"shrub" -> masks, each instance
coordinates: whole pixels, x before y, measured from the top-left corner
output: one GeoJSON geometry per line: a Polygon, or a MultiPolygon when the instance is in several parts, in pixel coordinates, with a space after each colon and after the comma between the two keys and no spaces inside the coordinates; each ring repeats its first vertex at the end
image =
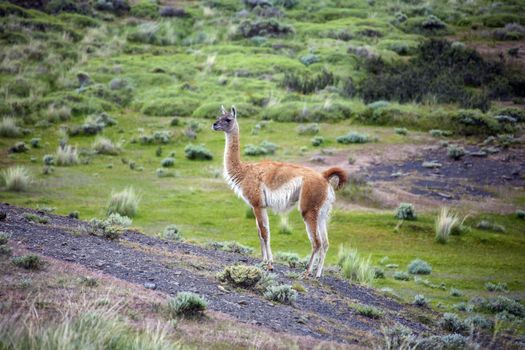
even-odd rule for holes
{"type": "Polygon", "coordinates": [[[126,216],[131,218],[135,216],[137,212],[139,205],[140,200],[140,196],[135,193],[133,187],[129,187],[120,192],[112,192],[108,205],[108,214],[117,213],[121,215],[126,216]]]}
{"type": "Polygon", "coordinates": [[[304,94],[310,94],[323,89],[329,86],[335,85],[337,81],[335,77],[332,73],[325,69],[321,73],[314,76],[310,75],[300,75],[296,73],[286,73],[281,85],[291,91],[295,91],[304,94]]]}
{"type": "Polygon", "coordinates": [[[362,316],[363,316],[374,319],[378,319],[382,317],[383,317],[383,312],[377,308],[369,305],[359,304],[355,304],[351,305],[351,307],[356,313],[362,316]]]}
{"type": "Polygon", "coordinates": [[[49,166],[54,165],[55,163],[55,157],[53,155],[47,154],[48,155],[44,155],[43,160],[44,165],[49,166]]]}
{"type": "Polygon", "coordinates": [[[410,203],[400,203],[396,211],[395,217],[401,220],[416,220],[417,217],[416,214],[414,206],[410,203]]]}
{"type": "Polygon", "coordinates": [[[180,231],[176,225],[172,224],[165,227],[162,233],[162,238],[169,240],[177,241],[181,241],[182,239],[182,235],[180,231]]]}
{"type": "Polygon", "coordinates": [[[184,148],[186,158],[192,160],[211,160],[213,159],[213,155],[211,153],[207,148],[202,145],[195,145],[189,144],[184,148]]]}
{"type": "Polygon", "coordinates": [[[370,262],[370,256],[366,259],[359,256],[359,255],[356,249],[350,249],[340,245],[338,255],[338,260],[337,264],[341,267],[341,271],[344,277],[350,280],[360,283],[368,285],[373,281],[375,274],[374,269],[370,262]]]}
{"type": "Polygon", "coordinates": [[[461,290],[455,288],[451,288],[450,293],[451,296],[455,297],[459,297],[463,296],[463,292],[462,294],[461,290]]]}
{"type": "Polygon", "coordinates": [[[254,21],[248,20],[242,22],[238,27],[237,33],[242,37],[247,38],[258,36],[270,36],[274,37],[287,35],[294,32],[293,28],[291,26],[282,24],[277,21],[278,20],[270,19],[268,20],[258,20],[254,21]]]}
{"type": "Polygon", "coordinates": [[[42,146],[40,145],[41,139],[39,138],[32,138],[30,141],[31,147],[34,148],[39,148],[42,146]]]}
{"type": "Polygon", "coordinates": [[[316,123],[310,123],[312,124],[300,125],[301,126],[297,127],[297,131],[299,135],[314,135],[318,133],[319,133],[320,129],[318,124],[316,123]]]}
{"type": "Polygon", "coordinates": [[[11,236],[11,235],[5,232],[1,232],[0,230],[0,246],[7,244],[11,236]]]}
{"type": "Polygon", "coordinates": [[[323,144],[325,140],[324,141],[324,137],[320,136],[315,136],[315,137],[311,139],[311,144],[315,147],[317,147],[323,144]]]}
{"type": "Polygon", "coordinates": [[[495,40],[522,40],[525,36],[525,27],[518,23],[507,23],[503,28],[497,29],[493,32],[495,40]]]}
{"type": "Polygon", "coordinates": [[[240,287],[249,288],[254,287],[261,278],[264,272],[259,268],[254,266],[244,265],[231,265],[233,266],[228,266],[221,272],[217,276],[219,280],[224,283],[232,284],[240,287]]]}
{"type": "Polygon", "coordinates": [[[66,121],[70,119],[71,119],[72,111],[70,107],[66,105],[63,105],[59,107],[58,106],[54,104],[50,104],[45,112],[46,120],[52,123],[53,123],[66,121]]]}
{"type": "Polygon", "coordinates": [[[374,279],[383,279],[385,278],[385,274],[383,269],[381,268],[374,268],[374,279]]]}
{"type": "Polygon", "coordinates": [[[44,264],[42,260],[39,256],[32,254],[28,255],[21,256],[15,257],[13,257],[11,261],[15,266],[30,270],[39,270],[43,265],[44,264]]]}
{"type": "Polygon", "coordinates": [[[118,155],[121,151],[120,145],[116,144],[113,143],[110,139],[103,137],[98,136],[95,140],[92,145],[92,149],[98,154],[113,155],[118,155]]]}
{"type": "Polygon", "coordinates": [[[406,128],[395,128],[395,133],[401,135],[407,135],[408,131],[406,128]]]}
{"type": "Polygon", "coordinates": [[[175,298],[171,298],[168,303],[168,308],[171,316],[174,317],[178,315],[194,316],[199,314],[203,312],[208,306],[208,302],[197,294],[190,292],[178,292],[175,298]]]}
{"type": "Polygon", "coordinates": [[[313,54],[307,54],[307,55],[300,57],[300,61],[306,66],[308,66],[314,63],[319,62],[319,57],[313,54]]]}
{"type": "Polygon", "coordinates": [[[16,121],[14,118],[8,117],[4,117],[0,122],[0,136],[5,137],[18,137],[22,134],[22,130],[17,126],[16,121]]]}
{"type": "Polygon", "coordinates": [[[289,285],[280,285],[278,286],[271,286],[265,291],[264,295],[267,299],[281,303],[286,304],[292,304],[297,298],[297,292],[289,285]]]}
{"type": "Polygon", "coordinates": [[[444,130],[436,129],[433,129],[429,130],[430,135],[434,137],[438,137],[451,136],[452,134],[452,132],[444,130]]]}
{"type": "Polygon", "coordinates": [[[161,166],[164,167],[172,167],[174,165],[175,161],[176,160],[172,157],[167,157],[161,161],[161,166]]]}
{"type": "Polygon", "coordinates": [[[368,135],[355,132],[351,132],[347,134],[346,135],[337,137],[336,140],[338,143],[347,144],[360,144],[370,142],[370,139],[368,135]]]}
{"type": "Polygon", "coordinates": [[[475,227],[475,228],[483,230],[488,230],[501,233],[507,232],[504,226],[490,222],[485,220],[482,220],[476,224],[475,227]]]}
{"type": "Polygon", "coordinates": [[[467,349],[470,342],[467,337],[460,334],[448,334],[450,335],[436,336],[432,336],[421,339],[417,341],[417,349],[435,349],[448,350],[463,349],[467,349]]]}
{"type": "Polygon", "coordinates": [[[123,216],[118,213],[112,213],[104,220],[105,224],[112,226],[129,227],[132,223],[132,219],[126,216],[123,216]]]}
{"type": "Polygon", "coordinates": [[[290,252],[278,252],[275,257],[277,261],[280,261],[288,264],[290,268],[296,268],[300,261],[300,258],[298,254],[290,252]]]}
{"type": "Polygon", "coordinates": [[[452,313],[445,313],[439,322],[439,325],[445,330],[451,332],[458,333],[462,333],[468,330],[465,324],[456,314],[452,313]]]}
{"type": "Polygon", "coordinates": [[[98,285],[98,281],[96,278],[92,277],[81,276],[79,281],[80,283],[81,284],[87,287],[95,287],[98,285]]]}
{"type": "Polygon", "coordinates": [[[234,241],[229,241],[231,242],[224,242],[224,243],[221,249],[228,252],[240,254],[247,255],[251,254],[253,252],[253,248],[246,246],[245,246],[234,241]]]}
{"type": "Polygon", "coordinates": [[[6,245],[0,245],[0,256],[11,256],[12,252],[12,248],[6,245]]]}
{"type": "Polygon", "coordinates": [[[11,153],[20,153],[27,152],[29,149],[24,142],[16,142],[13,146],[9,147],[8,152],[11,153]]]}
{"type": "Polygon", "coordinates": [[[414,305],[421,307],[427,306],[428,305],[428,301],[426,300],[425,296],[421,294],[416,294],[414,298],[414,305]]]}
{"type": "Polygon", "coordinates": [[[158,6],[156,3],[145,0],[140,2],[139,2],[131,7],[130,14],[133,16],[143,18],[155,18],[158,16],[159,12],[158,6]]]}
{"type": "Polygon", "coordinates": [[[397,280],[408,281],[410,280],[410,275],[408,273],[400,271],[396,271],[393,276],[393,278],[397,280]]]}
{"type": "Polygon", "coordinates": [[[517,218],[522,219],[522,220],[525,219],[525,211],[523,210],[519,210],[518,208],[515,213],[517,218]]]}
{"type": "Polygon", "coordinates": [[[78,153],[77,148],[69,145],[64,145],[63,147],[61,146],[58,147],[56,152],[55,159],[56,165],[61,166],[67,166],[76,165],[80,162],[78,153]]]}
{"type": "Polygon", "coordinates": [[[474,315],[469,317],[464,320],[464,323],[471,328],[477,330],[482,329],[489,330],[493,328],[494,326],[494,322],[480,315],[474,315]]]}
{"type": "Polygon", "coordinates": [[[7,169],[2,172],[2,176],[5,186],[6,190],[18,192],[27,191],[30,187],[33,182],[32,178],[29,172],[25,167],[19,166],[15,166],[7,169]]]}
{"type": "Polygon", "coordinates": [[[408,272],[411,274],[417,274],[426,275],[431,274],[432,270],[432,267],[426,262],[420,259],[414,259],[416,260],[412,260],[408,266],[408,272]]]}
{"type": "Polygon", "coordinates": [[[461,158],[465,155],[465,149],[462,147],[455,145],[449,145],[447,148],[447,156],[455,160],[459,160],[461,158]]]}
{"type": "Polygon", "coordinates": [[[495,292],[493,291],[500,292],[508,292],[508,288],[506,283],[497,282],[497,283],[496,283],[489,282],[485,283],[485,287],[488,291],[495,292]]]}
{"type": "Polygon", "coordinates": [[[278,147],[276,144],[269,142],[265,140],[265,141],[261,142],[260,146],[255,146],[251,144],[246,145],[243,151],[244,155],[251,156],[267,155],[271,155],[274,154],[278,147]]]}
{"type": "Polygon", "coordinates": [[[46,224],[49,222],[49,218],[45,216],[41,216],[36,214],[30,213],[24,213],[23,215],[25,219],[31,222],[39,223],[40,224],[46,224]]]}
{"type": "Polygon", "coordinates": [[[159,14],[162,17],[179,17],[179,18],[188,16],[189,14],[182,8],[174,8],[170,6],[165,6],[160,9],[159,14]]]}

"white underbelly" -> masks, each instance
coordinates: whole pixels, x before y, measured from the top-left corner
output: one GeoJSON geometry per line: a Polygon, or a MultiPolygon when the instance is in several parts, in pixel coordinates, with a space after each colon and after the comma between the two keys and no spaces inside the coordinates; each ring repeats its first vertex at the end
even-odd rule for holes
{"type": "Polygon", "coordinates": [[[286,183],[275,189],[270,189],[263,184],[262,187],[262,193],[263,197],[262,199],[264,207],[268,207],[277,212],[285,212],[292,208],[298,201],[299,199],[302,182],[302,178],[295,178],[290,181],[286,183]]]}

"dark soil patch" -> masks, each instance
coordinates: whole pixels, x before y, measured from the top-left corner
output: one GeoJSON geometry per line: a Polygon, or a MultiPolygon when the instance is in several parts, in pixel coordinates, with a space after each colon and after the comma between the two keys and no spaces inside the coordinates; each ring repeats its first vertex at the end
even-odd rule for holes
{"type": "MultiPolygon", "coordinates": [[[[10,233],[14,239],[29,249],[45,256],[76,263],[143,287],[145,283],[154,283],[157,290],[173,295],[181,291],[192,291],[200,294],[210,301],[210,309],[231,315],[242,322],[258,325],[277,331],[352,344],[357,344],[372,336],[380,336],[381,325],[402,324],[417,333],[423,333],[434,330],[416,320],[416,310],[385,297],[377,294],[371,289],[353,285],[334,276],[326,276],[320,280],[299,280],[308,291],[299,295],[297,302],[291,306],[271,303],[253,290],[220,288],[215,274],[226,266],[236,263],[257,264],[258,260],[250,257],[213,250],[189,244],[170,242],[131,231],[126,232],[120,240],[113,241],[86,234],[84,230],[88,223],[71,218],[49,214],[49,224],[37,224],[29,222],[23,217],[24,213],[34,211],[0,203],[0,210],[8,214],[6,220],[0,222],[0,230],[10,233]],[[378,321],[354,314],[347,305],[355,302],[375,306],[384,311],[384,317],[378,321]]],[[[284,276],[292,269],[277,264],[276,271],[279,282],[291,284],[297,281],[284,276]]],[[[418,309],[417,314],[424,312],[429,317],[436,317],[431,311],[418,309]]]]}
{"type": "MultiPolygon", "coordinates": [[[[366,179],[372,182],[376,181],[399,182],[405,184],[410,193],[447,200],[459,200],[465,196],[476,197],[489,197],[493,195],[487,187],[509,186],[520,187],[525,187],[525,153],[523,149],[512,149],[504,150],[497,154],[481,157],[468,154],[459,160],[453,160],[447,156],[446,148],[428,149],[421,157],[414,157],[402,162],[374,164],[365,169],[367,174],[366,179]],[[441,164],[441,167],[432,169],[423,167],[423,162],[429,162],[434,161],[441,164]]],[[[471,154],[480,150],[475,146],[466,148],[471,154]]]]}

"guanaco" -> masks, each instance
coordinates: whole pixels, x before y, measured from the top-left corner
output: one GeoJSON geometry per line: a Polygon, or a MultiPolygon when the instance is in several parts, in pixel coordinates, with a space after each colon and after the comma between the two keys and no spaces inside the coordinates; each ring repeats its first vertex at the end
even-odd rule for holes
{"type": "Polygon", "coordinates": [[[293,164],[266,160],[258,162],[242,162],[240,155],[240,135],[236,109],[233,105],[230,111],[226,111],[222,105],[220,114],[212,127],[213,130],[225,132],[224,169],[223,175],[233,191],[251,207],[255,216],[261,247],[263,262],[269,270],[273,269],[273,258],[270,245],[270,231],[267,208],[270,208],[276,212],[288,212],[297,202],[301,214],[306,226],[306,230],[312,247],[312,252],[305,273],[310,276],[316,267],[315,277],[321,277],[325,258],[329,246],[327,230],[327,223],[332,205],[335,200],[334,188],[340,190],[347,182],[347,175],[344,170],[338,167],[332,167],[320,173],[310,168],[293,164]]]}

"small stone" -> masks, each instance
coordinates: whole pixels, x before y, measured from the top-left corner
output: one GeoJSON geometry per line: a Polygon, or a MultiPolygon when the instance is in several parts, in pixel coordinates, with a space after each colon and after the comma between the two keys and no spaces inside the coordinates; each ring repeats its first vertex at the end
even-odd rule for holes
{"type": "Polygon", "coordinates": [[[242,305],[247,305],[247,301],[243,300],[241,300],[237,302],[239,303],[237,304],[242,305]]]}
{"type": "Polygon", "coordinates": [[[217,288],[221,291],[227,293],[228,293],[228,290],[223,287],[224,286],[218,285],[217,288]]]}
{"type": "Polygon", "coordinates": [[[0,221],[5,221],[7,217],[7,213],[4,211],[0,211],[0,221]]]}
{"type": "Polygon", "coordinates": [[[155,290],[157,287],[155,283],[146,282],[145,284],[144,282],[144,287],[147,289],[155,290]]]}

